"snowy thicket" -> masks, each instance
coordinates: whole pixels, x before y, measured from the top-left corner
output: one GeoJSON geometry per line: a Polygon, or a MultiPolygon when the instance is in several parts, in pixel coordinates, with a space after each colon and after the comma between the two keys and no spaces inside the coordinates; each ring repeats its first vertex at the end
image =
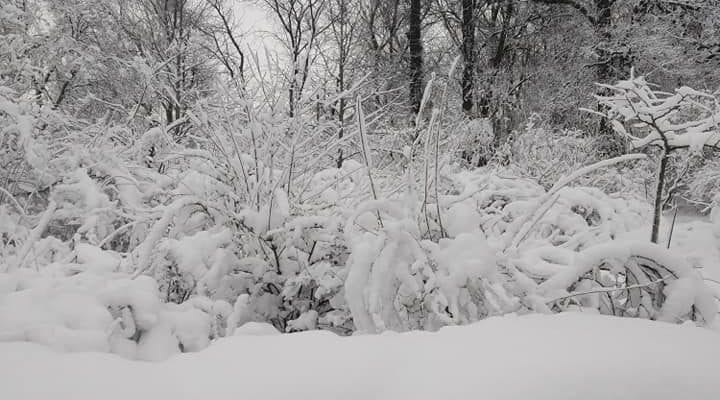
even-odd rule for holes
{"type": "MultiPolygon", "coordinates": [[[[175,143],[162,125],[151,129],[129,147],[115,137],[123,133],[111,130],[97,137],[93,126],[75,127],[62,120],[57,127],[72,128],[72,138],[50,142],[32,127],[47,117],[15,100],[6,102],[3,111],[4,139],[18,151],[4,154],[23,169],[27,181],[37,186],[27,192],[47,194],[18,198],[6,190],[0,211],[2,250],[0,281],[0,339],[33,341],[64,350],[110,351],[131,358],[158,360],[178,352],[204,349],[213,339],[234,334],[237,327],[252,321],[268,322],[281,332],[328,329],[341,334],[422,329],[432,330],[508,313],[551,312],[580,308],[607,314],[677,322],[692,320],[711,326],[718,310],[712,294],[682,256],[653,244],[618,240],[623,234],[646,225],[649,207],[639,200],[607,194],[598,188],[567,185],[600,169],[638,161],[639,156],[628,156],[594,165],[564,177],[548,190],[531,180],[513,176],[511,170],[439,168],[437,184],[428,179],[428,162],[406,161],[402,178],[377,173],[368,160],[363,164],[349,159],[339,168],[298,167],[293,177],[292,162],[273,161],[267,154],[294,156],[292,152],[242,152],[251,145],[220,129],[202,146],[175,143]],[[405,183],[394,195],[385,195],[399,180],[405,183]],[[42,154],[53,163],[48,165],[35,161],[42,154]]],[[[277,135],[276,131],[251,125],[252,135],[277,135]]],[[[199,125],[206,118],[199,110],[199,125]]]]}

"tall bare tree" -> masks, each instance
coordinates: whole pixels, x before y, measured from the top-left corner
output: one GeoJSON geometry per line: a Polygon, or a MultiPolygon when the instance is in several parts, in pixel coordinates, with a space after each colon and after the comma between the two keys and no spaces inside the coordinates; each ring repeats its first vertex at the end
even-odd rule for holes
{"type": "Polygon", "coordinates": [[[328,0],[263,0],[264,4],[268,7],[280,23],[284,38],[284,43],[288,48],[290,56],[290,73],[288,79],[288,96],[289,116],[295,116],[298,103],[302,98],[303,92],[309,77],[311,64],[315,56],[320,35],[328,26],[324,24],[322,19],[328,0]]]}

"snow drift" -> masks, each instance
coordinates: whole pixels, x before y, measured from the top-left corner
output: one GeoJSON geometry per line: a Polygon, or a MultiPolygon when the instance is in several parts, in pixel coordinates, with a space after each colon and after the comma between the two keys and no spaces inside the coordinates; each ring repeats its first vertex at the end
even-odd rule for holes
{"type": "Polygon", "coordinates": [[[0,398],[30,400],[51,398],[61,400],[150,398],[160,400],[211,398],[216,400],[246,398],[271,399],[417,399],[468,399],[472,398],[556,400],[571,399],[604,400],[675,400],[682,398],[697,400],[714,400],[720,392],[717,363],[720,358],[719,335],[693,326],[665,324],[645,320],[598,316],[581,313],[566,313],[552,316],[541,315],[494,317],[465,327],[446,327],[435,333],[417,332],[399,334],[363,335],[345,338],[321,331],[284,335],[265,335],[259,330],[220,340],[202,352],[180,355],[160,363],[133,362],[109,354],[87,353],[60,354],[32,343],[0,343],[0,398]]]}

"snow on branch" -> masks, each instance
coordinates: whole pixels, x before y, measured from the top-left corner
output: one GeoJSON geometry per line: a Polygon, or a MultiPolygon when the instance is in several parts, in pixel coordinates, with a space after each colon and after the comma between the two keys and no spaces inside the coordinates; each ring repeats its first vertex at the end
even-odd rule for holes
{"type": "Polygon", "coordinates": [[[636,77],[632,73],[630,78],[612,85],[599,84],[612,93],[604,96],[596,96],[598,100],[607,110],[600,115],[608,118],[617,133],[630,140],[633,149],[638,149],[650,145],[659,145],[669,151],[681,148],[688,148],[694,151],[700,151],[704,147],[720,148],[720,106],[717,99],[710,94],[687,87],[680,87],[671,94],[657,90],[642,77],[636,77]]]}
{"type": "Polygon", "coordinates": [[[556,274],[539,285],[539,290],[547,295],[560,292],[589,279],[600,283],[600,287],[594,286],[588,290],[581,290],[555,297],[553,301],[586,295],[624,291],[611,299],[613,314],[623,316],[631,310],[645,309],[651,318],[668,322],[681,322],[688,313],[698,313],[707,324],[711,324],[715,319],[718,312],[718,307],[711,292],[703,285],[702,278],[687,262],[684,258],[660,245],[644,242],[629,242],[613,241],[596,245],[576,254],[571,266],[556,274]],[[614,280],[603,279],[602,269],[626,276],[623,284],[614,280]]]}

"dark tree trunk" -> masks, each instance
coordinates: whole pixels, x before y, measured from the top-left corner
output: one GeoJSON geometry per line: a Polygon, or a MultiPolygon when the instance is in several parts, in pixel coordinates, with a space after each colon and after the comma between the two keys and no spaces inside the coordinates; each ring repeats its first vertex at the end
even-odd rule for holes
{"type": "Polygon", "coordinates": [[[657,244],[659,241],[659,234],[661,222],[661,218],[663,209],[663,195],[665,183],[665,178],[668,162],[669,155],[667,149],[663,149],[659,164],[656,189],[654,203],[654,208],[652,229],[651,236],[651,242],[657,244]]]}
{"type": "Polygon", "coordinates": [[[596,0],[597,16],[595,23],[595,29],[597,33],[600,44],[597,49],[599,60],[597,75],[598,82],[612,84],[613,77],[611,61],[612,54],[608,48],[612,39],[611,28],[611,7],[615,0],[596,0]]]}
{"type": "Polygon", "coordinates": [[[421,26],[421,0],[410,0],[409,21],[409,28],[407,34],[409,51],[410,101],[414,112],[419,112],[423,94],[423,52],[421,26]]]}
{"type": "Polygon", "coordinates": [[[296,95],[298,97],[296,93],[297,85],[297,78],[299,71],[297,65],[298,59],[298,55],[294,53],[293,58],[293,75],[290,79],[290,82],[288,92],[288,103],[289,109],[288,114],[290,118],[295,117],[296,95]]]}
{"type": "MultiPolygon", "coordinates": [[[[617,63],[616,56],[611,48],[612,36],[612,7],[616,0],[595,0],[597,15],[593,25],[599,42],[596,50],[598,57],[598,64],[596,74],[596,82],[606,84],[613,84],[620,78],[626,78],[618,76],[618,66],[622,71],[623,67],[615,65],[617,63]]],[[[599,151],[609,157],[613,157],[624,153],[624,146],[617,138],[607,118],[601,117],[598,127],[598,134],[609,139],[600,147],[599,151]]],[[[609,94],[606,90],[602,90],[597,94],[602,95],[609,94]]],[[[602,106],[598,106],[599,110],[603,113],[602,106]]]]}
{"type": "Polygon", "coordinates": [[[474,107],[474,72],[476,68],[475,47],[475,20],[474,16],[475,0],[462,0],[462,36],[463,34],[462,50],[464,61],[464,65],[462,79],[462,108],[466,114],[471,115],[474,107]]]}
{"type": "MultiPolygon", "coordinates": [[[[338,102],[337,115],[339,124],[338,139],[343,139],[345,131],[345,120],[344,122],[346,103],[345,95],[346,85],[346,65],[348,61],[350,46],[352,39],[352,28],[347,29],[349,24],[348,17],[348,5],[346,0],[338,1],[339,13],[337,21],[338,27],[336,31],[339,52],[338,57],[338,74],[336,82],[337,89],[341,96],[338,102]]],[[[337,168],[341,168],[343,164],[345,155],[344,155],[342,147],[339,147],[336,162],[337,168]]]]}

